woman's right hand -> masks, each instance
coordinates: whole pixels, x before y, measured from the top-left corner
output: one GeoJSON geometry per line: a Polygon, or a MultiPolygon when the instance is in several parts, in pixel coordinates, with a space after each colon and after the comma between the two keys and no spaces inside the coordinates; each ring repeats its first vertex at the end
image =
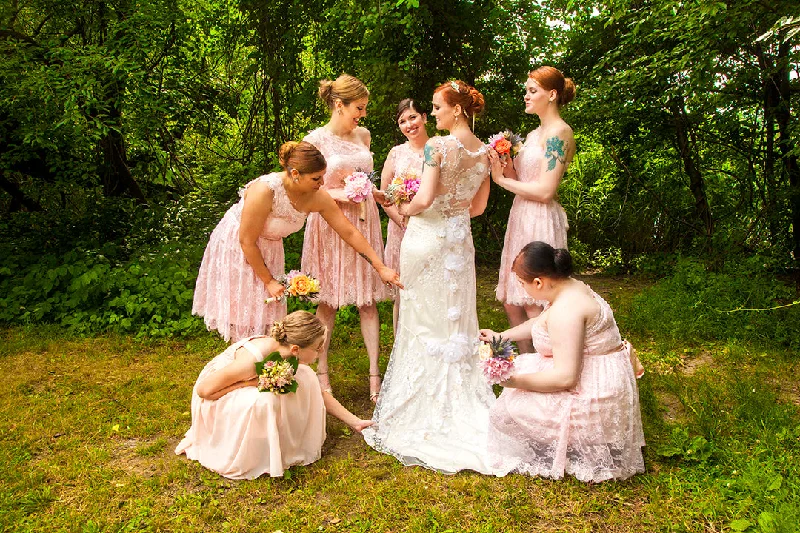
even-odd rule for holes
{"type": "Polygon", "coordinates": [[[286,287],[274,278],[273,277],[266,285],[267,292],[271,295],[270,296],[276,300],[278,300],[282,297],[286,287]]]}
{"type": "Polygon", "coordinates": [[[400,282],[400,277],[398,273],[394,270],[384,265],[378,271],[379,275],[384,283],[388,285],[393,285],[401,289],[404,289],[404,287],[400,282]]]}
{"type": "Polygon", "coordinates": [[[491,342],[493,338],[498,336],[498,334],[492,330],[488,329],[479,329],[479,340],[486,342],[491,342]]]}
{"type": "Polygon", "coordinates": [[[366,420],[360,419],[350,426],[355,432],[361,433],[362,430],[374,425],[376,423],[372,420],[366,420]]]}
{"type": "Polygon", "coordinates": [[[506,166],[502,160],[501,156],[497,152],[492,149],[488,150],[488,157],[490,161],[491,169],[491,176],[493,181],[499,185],[500,185],[500,181],[504,176],[504,167],[506,166]]]}

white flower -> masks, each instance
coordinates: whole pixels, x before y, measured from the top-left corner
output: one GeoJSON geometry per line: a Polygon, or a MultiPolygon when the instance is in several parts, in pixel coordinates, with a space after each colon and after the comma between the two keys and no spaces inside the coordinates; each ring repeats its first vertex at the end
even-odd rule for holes
{"type": "Polygon", "coordinates": [[[452,321],[457,321],[461,316],[461,309],[458,307],[453,306],[448,309],[448,319],[452,321]]]}
{"type": "Polygon", "coordinates": [[[464,256],[453,253],[446,255],[444,263],[445,268],[448,270],[459,272],[463,269],[466,262],[464,256]]]}
{"type": "Polygon", "coordinates": [[[454,280],[451,280],[449,284],[449,291],[453,293],[457,291],[459,287],[458,283],[454,280]]]}
{"type": "Polygon", "coordinates": [[[453,218],[448,220],[447,225],[447,235],[446,235],[448,242],[453,243],[453,244],[462,242],[468,236],[468,221],[461,218],[453,218]]]}

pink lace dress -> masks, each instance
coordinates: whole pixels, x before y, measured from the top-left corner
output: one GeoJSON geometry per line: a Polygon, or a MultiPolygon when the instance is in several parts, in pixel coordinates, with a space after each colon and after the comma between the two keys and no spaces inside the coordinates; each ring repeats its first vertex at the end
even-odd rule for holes
{"type": "MultiPolygon", "coordinates": [[[[423,166],[423,154],[415,152],[408,142],[393,148],[388,155],[387,160],[393,159],[394,163],[394,173],[393,178],[401,175],[405,172],[414,172],[421,177],[423,166]]],[[[384,251],[384,260],[385,264],[399,272],[399,265],[400,247],[405,230],[390,219],[388,225],[386,244],[384,251]]]]}
{"type": "MultiPolygon", "coordinates": [[[[528,200],[516,195],[513,201],[509,216],[502,254],[498,285],[496,289],[496,297],[500,302],[516,305],[546,304],[546,302],[537,302],[528,296],[512,271],[513,261],[524,246],[533,241],[543,241],[556,248],[566,248],[568,224],[566,214],[560,204],[555,200],[545,203],[528,200]]],[[[539,128],[530,133],[514,162],[516,167],[519,181],[525,183],[537,181],[541,172],[545,167],[544,151],[540,144],[539,128]]]]}
{"type": "MultiPolygon", "coordinates": [[[[326,414],[321,391],[315,372],[306,365],[300,364],[295,376],[299,388],[294,393],[280,394],[261,392],[254,386],[236,389],[215,400],[202,400],[193,388],[191,404],[192,425],[174,451],[178,455],[185,453],[187,458],[198,461],[205,467],[231,479],[253,479],[265,474],[275,477],[281,477],[285,470],[294,465],[307,465],[319,459],[326,434],[326,414]]],[[[207,364],[200,374],[198,382],[208,375],[225,367],[234,360],[236,351],[242,346],[252,354],[254,364],[265,357],[254,344],[245,339],[230,346],[207,364]]]]}
{"type": "MultiPolygon", "coordinates": [[[[601,308],[597,318],[586,330],[583,366],[579,382],[573,390],[548,393],[530,392],[517,389],[505,389],[492,408],[490,415],[489,442],[490,463],[500,476],[513,472],[558,479],[569,473],[582,481],[598,482],[610,479],[624,479],[645,470],[641,448],[645,445],[640,413],[638,390],[630,355],[631,346],[622,340],[610,307],[598,294],[592,293],[601,308]]],[[[532,339],[538,353],[520,355],[515,361],[516,373],[534,373],[553,367],[553,354],[549,335],[538,320],[532,328],[532,339]]]]}
{"type": "Polygon", "coordinates": [[[284,257],[283,238],[301,229],[308,214],[296,210],[292,205],[283,186],[281,175],[274,173],[257,178],[240,191],[241,200],[229,209],[212,233],[204,255],[196,283],[192,312],[203,317],[209,330],[217,330],[226,341],[236,341],[246,337],[265,333],[267,326],[287,315],[285,301],[266,304],[265,300],[270,296],[264,283],[257,277],[247,261],[239,243],[239,230],[244,202],[244,192],[253,182],[265,181],[274,192],[272,212],[268,217],[257,243],[265,264],[274,277],[284,274],[284,257]]]}
{"type": "MultiPolygon", "coordinates": [[[[318,213],[312,213],[308,218],[305,232],[302,259],[302,270],[318,279],[320,283],[319,301],[336,308],[348,305],[364,306],[388,298],[388,292],[373,267],[339,236],[318,213]]],[[[304,139],[318,148],[326,158],[327,166],[323,189],[343,189],[345,177],[356,170],[371,171],[373,166],[372,154],[365,146],[342,139],[322,127],[309,133],[304,139]]],[[[381,258],[383,243],[378,209],[374,197],[366,198],[366,221],[359,220],[360,206],[352,203],[339,203],[342,212],[366,239],[381,258]]]]}

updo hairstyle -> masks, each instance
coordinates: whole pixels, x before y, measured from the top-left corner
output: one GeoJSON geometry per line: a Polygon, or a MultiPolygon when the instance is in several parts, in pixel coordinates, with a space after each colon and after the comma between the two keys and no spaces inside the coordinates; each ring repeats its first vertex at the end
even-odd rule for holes
{"type": "Polygon", "coordinates": [[[341,74],[336,80],[332,81],[325,79],[319,82],[318,96],[327,106],[330,110],[334,109],[336,99],[341,100],[345,106],[357,100],[369,97],[369,92],[364,83],[355,77],[345,74],[341,74]]]}
{"type": "Polygon", "coordinates": [[[527,283],[531,283],[535,277],[547,277],[555,279],[564,279],[573,274],[573,264],[571,256],[567,249],[557,249],[544,242],[534,241],[523,247],[515,259],[511,270],[521,279],[527,283]]]}
{"type": "Polygon", "coordinates": [[[399,102],[396,113],[395,122],[399,121],[403,113],[410,109],[419,114],[427,114],[427,112],[422,109],[420,105],[416,100],[409,98],[405,98],[399,102]]]}
{"type": "Polygon", "coordinates": [[[296,345],[301,348],[305,348],[310,346],[325,335],[326,329],[322,322],[314,314],[300,310],[289,314],[281,321],[276,321],[272,326],[270,335],[276,341],[282,345],[296,345]]]}
{"type": "Polygon", "coordinates": [[[471,86],[460,80],[456,80],[444,83],[435,89],[434,94],[441,93],[445,101],[450,106],[460,105],[465,116],[469,118],[482,112],[485,105],[485,101],[483,96],[478,90],[471,86]]]}
{"type": "Polygon", "coordinates": [[[289,141],[280,146],[279,152],[279,162],[282,168],[288,172],[290,168],[294,168],[301,174],[306,174],[319,172],[325,170],[326,166],[326,162],[323,155],[315,146],[308,142],[304,141],[289,141]]]}
{"type": "Polygon", "coordinates": [[[574,100],[576,88],[572,78],[565,78],[562,72],[551,66],[542,66],[529,73],[528,77],[534,80],[539,86],[548,91],[557,90],[557,105],[561,107],[574,100]]]}

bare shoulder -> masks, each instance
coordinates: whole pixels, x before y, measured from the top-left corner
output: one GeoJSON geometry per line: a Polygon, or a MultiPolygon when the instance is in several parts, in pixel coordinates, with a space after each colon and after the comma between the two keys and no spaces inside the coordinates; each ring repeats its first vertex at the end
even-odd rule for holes
{"type": "Polygon", "coordinates": [[[369,148],[371,143],[371,135],[370,131],[366,128],[359,126],[355,129],[355,133],[359,139],[365,146],[369,148]]]}
{"type": "Polygon", "coordinates": [[[257,202],[271,201],[274,196],[274,191],[267,181],[263,180],[256,180],[247,186],[244,195],[245,201],[259,201],[257,202]]]}

